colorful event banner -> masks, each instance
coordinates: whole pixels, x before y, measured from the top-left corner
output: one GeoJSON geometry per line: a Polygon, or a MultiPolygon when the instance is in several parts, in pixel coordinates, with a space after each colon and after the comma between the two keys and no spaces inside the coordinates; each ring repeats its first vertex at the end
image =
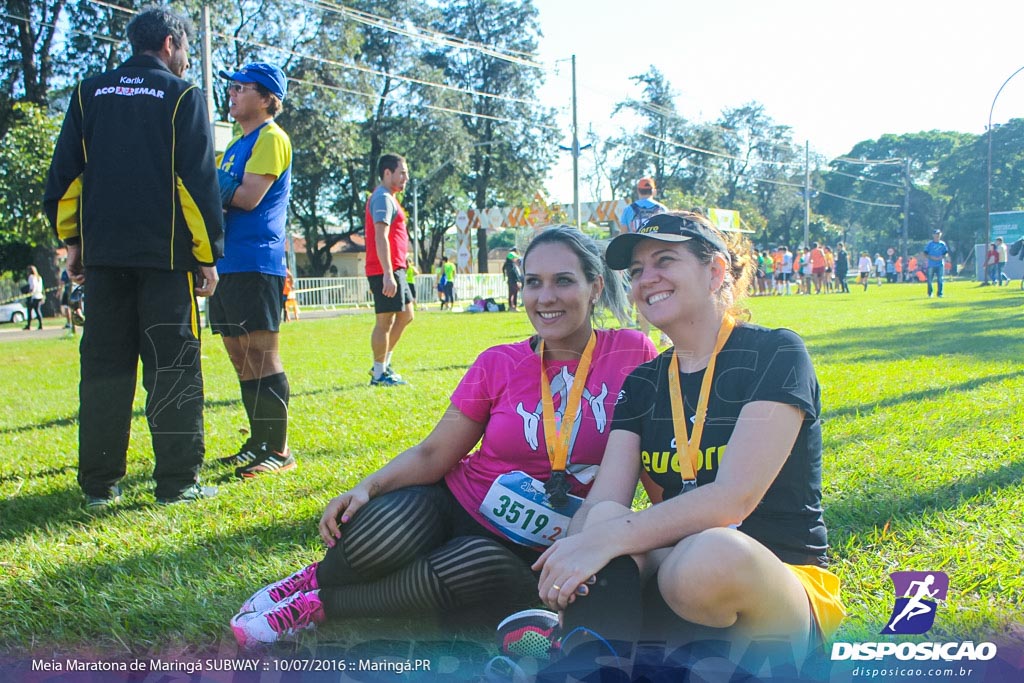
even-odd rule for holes
{"type": "MultiPolygon", "coordinates": [[[[536,230],[558,223],[575,224],[575,218],[573,204],[549,204],[541,194],[537,192],[529,206],[493,207],[481,210],[470,209],[459,211],[456,215],[455,224],[457,231],[457,266],[460,272],[468,272],[473,258],[471,254],[471,232],[482,229],[494,231],[510,228],[528,228],[536,230]]],[[[618,219],[629,204],[625,199],[580,203],[580,223],[591,223],[612,224],[616,232],[625,228],[618,219]]],[[[717,208],[702,209],[714,225],[724,231],[744,231],[738,211],[717,208]]]]}

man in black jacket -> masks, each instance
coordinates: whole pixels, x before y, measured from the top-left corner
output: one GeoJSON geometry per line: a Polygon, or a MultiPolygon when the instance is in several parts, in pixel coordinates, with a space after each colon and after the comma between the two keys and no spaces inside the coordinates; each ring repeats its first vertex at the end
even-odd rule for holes
{"type": "Polygon", "coordinates": [[[100,508],[120,500],[119,480],[124,476],[138,361],[142,358],[147,417],[155,456],[156,499],[160,504],[187,502],[215,495],[217,489],[197,483],[204,456],[203,391],[196,295],[209,296],[217,284],[216,260],[222,255],[222,213],[215,169],[211,128],[201,90],[181,78],[188,66],[189,39],[195,32],[189,19],[163,7],[138,13],[127,28],[134,55],[118,68],[82,82],[74,89],[49,172],[44,198],[47,216],[68,249],[67,270],[76,283],[87,282],[88,312],[80,349],[79,482],[90,508],[100,508]]]}

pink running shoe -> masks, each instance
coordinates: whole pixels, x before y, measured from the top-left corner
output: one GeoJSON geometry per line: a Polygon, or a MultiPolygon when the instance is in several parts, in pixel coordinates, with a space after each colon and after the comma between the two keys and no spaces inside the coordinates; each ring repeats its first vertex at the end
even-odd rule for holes
{"type": "Polygon", "coordinates": [[[285,578],[264,587],[247,599],[241,608],[240,613],[255,612],[262,612],[296,593],[312,591],[319,588],[316,577],[318,563],[314,563],[285,578]]]}
{"type": "Polygon", "coordinates": [[[231,619],[230,625],[240,647],[250,649],[273,643],[296,634],[301,631],[314,628],[325,620],[323,605],[316,590],[312,591],[296,593],[267,610],[260,612],[240,613],[231,619]]]}

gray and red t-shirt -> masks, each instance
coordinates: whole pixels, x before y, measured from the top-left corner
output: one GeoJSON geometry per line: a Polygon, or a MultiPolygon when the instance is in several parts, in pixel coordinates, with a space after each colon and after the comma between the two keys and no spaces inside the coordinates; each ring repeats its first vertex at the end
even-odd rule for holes
{"type": "Polygon", "coordinates": [[[381,184],[374,191],[367,202],[364,219],[366,250],[365,272],[367,276],[383,275],[383,269],[376,245],[376,223],[384,223],[389,225],[388,240],[392,272],[405,268],[408,254],[408,235],[406,223],[406,214],[395,196],[381,184]]]}

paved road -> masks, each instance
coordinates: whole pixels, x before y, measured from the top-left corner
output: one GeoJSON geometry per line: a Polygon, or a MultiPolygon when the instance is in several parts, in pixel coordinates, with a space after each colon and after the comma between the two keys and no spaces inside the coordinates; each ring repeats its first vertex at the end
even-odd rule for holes
{"type": "MultiPolygon", "coordinates": [[[[12,341],[19,341],[42,338],[56,338],[70,335],[72,331],[63,327],[63,319],[53,318],[44,319],[42,331],[35,329],[35,320],[31,330],[24,330],[23,323],[0,323],[0,343],[12,341]]],[[[344,315],[364,314],[371,315],[373,310],[364,307],[329,310],[308,309],[300,312],[301,318],[299,322],[305,320],[336,317],[344,315]]],[[[77,332],[81,336],[82,329],[78,327],[77,332]]]]}
{"type": "MultiPolygon", "coordinates": [[[[41,338],[53,338],[62,337],[71,333],[70,329],[65,329],[63,319],[49,318],[44,320],[42,331],[36,329],[36,323],[34,319],[31,330],[24,330],[24,323],[0,323],[0,342],[18,341],[41,338]]],[[[81,334],[81,328],[76,331],[81,334]]]]}

